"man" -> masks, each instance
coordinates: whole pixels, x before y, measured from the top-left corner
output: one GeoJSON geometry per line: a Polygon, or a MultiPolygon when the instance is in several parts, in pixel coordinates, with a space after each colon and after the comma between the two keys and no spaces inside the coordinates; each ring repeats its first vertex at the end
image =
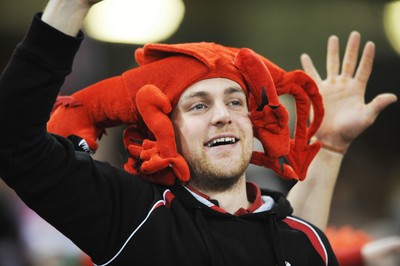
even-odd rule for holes
{"type": "MultiPolygon", "coordinates": [[[[51,0],[41,18],[36,16],[30,31],[18,48],[12,60],[2,76],[0,86],[0,122],[8,127],[1,132],[0,174],[28,205],[72,240],[99,265],[157,265],[161,264],[188,265],[266,265],[337,265],[336,259],[324,235],[318,228],[290,215],[290,204],[278,193],[271,192],[261,195],[257,187],[245,183],[244,170],[251,159],[254,123],[248,117],[248,108],[260,103],[272,105],[271,113],[284,120],[286,116],[269,87],[264,90],[270,102],[264,103],[264,96],[259,99],[248,98],[249,92],[240,75],[230,76],[231,72],[208,76],[182,87],[180,93],[174,94],[176,89],[164,94],[152,86],[146,86],[135,94],[136,101],[135,112],[124,113],[124,109],[118,111],[114,121],[129,119],[137,113],[142,114],[142,120],[126,131],[127,146],[132,157],[128,169],[150,177],[152,181],[167,185],[156,185],[107,164],[95,161],[87,154],[75,151],[71,142],[63,137],[46,134],[46,125],[51,109],[63,80],[70,70],[73,57],[81,39],[70,37],[77,35],[84,17],[91,5],[98,1],[73,1],[51,0]],[[145,123],[157,141],[139,139],[137,134],[145,123]],[[173,146],[170,127],[175,129],[178,154],[173,146]],[[175,176],[186,185],[174,184],[175,176]],[[152,120],[153,110],[159,120],[152,120]],[[171,121],[167,115],[171,112],[171,121]]],[[[301,166],[295,169],[272,160],[268,163],[279,171],[281,165],[288,176],[298,177],[305,172],[301,166]]],[[[78,126],[84,125],[78,136],[98,136],[97,128],[84,124],[84,116],[78,126]]],[[[240,67],[244,74],[250,65],[245,63],[248,58],[259,58],[250,51],[244,50],[240,67]]],[[[52,116],[54,122],[61,110],[81,106],[80,101],[71,101],[64,107],[57,108],[52,116]]],[[[176,63],[198,64],[197,60],[175,55],[172,60],[176,63]]],[[[270,157],[259,157],[267,160],[273,155],[281,153],[288,148],[283,142],[281,147],[270,147],[270,157]]],[[[284,135],[274,134],[287,141],[285,125],[274,123],[275,128],[284,135]]],[[[96,147],[94,142],[84,138],[90,148],[96,147]]],[[[93,107],[81,113],[96,112],[93,107]]],[[[79,95],[94,93],[89,89],[79,95]]],[[[312,146],[311,157],[318,147],[312,146]]],[[[101,108],[97,117],[107,110],[101,108]]],[[[119,104],[129,99],[121,98],[119,104]]],[[[318,94],[313,100],[318,103],[318,94]]]]}

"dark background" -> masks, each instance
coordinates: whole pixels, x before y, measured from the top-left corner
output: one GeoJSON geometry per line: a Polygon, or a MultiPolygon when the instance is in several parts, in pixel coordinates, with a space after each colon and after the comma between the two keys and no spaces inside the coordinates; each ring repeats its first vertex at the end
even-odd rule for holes
{"type": "MultiPolygon", "coordinates": [[[[340,38],[342,53],[349,33],[353,30],[361,32],[363,45],[368,39],[374,41],[377,48],[374,69],[368,87],[366,97],[367,102],[379,93],[388,92],[398,93],[400,85],[400,58],[391,47],[386,38],[382,23],[384,5],[389,1],[377,0],[347,0],[335,1],[321,0],[317,1],[305,0],[274,1],[260,0],[185,0],[186,11],[184,19],[179,29],[166,43],[202,41],[211,41],[231,46],[251,48],[270,59],[286,70],[291,70],[301,68],[299,57],[304,52],[309,53],[323,77],[325,76],[325,59],[327,38],[334,33],[340,38]]],[[[333,201],[331,216],[331,224],[338,226],[348,224],[371,231],[375,234],[400,233],[400,192],[399,127],[400,105],[396,103],[385,110],[372,127],[362,134],[352,145],[344,160],[333,201]]],[[[132,52],[139,46],[103,43],[87,38],[84,43],[76,59],[74,70],[63,88],[64,93],[72,92],[99,80],[119,73],[135,65],[132,52]]],[[[22,39],[34,13],[43,9],[47,1],[42,0],[17,1],[13,0],[0,0],[0,71],[4,68],[11,55],[16,44],[22,39]]],[[[121,144],[119,138],[109,138],[119,134],[119,129],[109,131],[109,137],[103,140],[105,149],[99,152],[99,158],[106,159],[117,165],[121,165],[123,156],[120,152],[121,144]],[[114,153],[121,154],[116,157],[109,157],[114,153]]]]}

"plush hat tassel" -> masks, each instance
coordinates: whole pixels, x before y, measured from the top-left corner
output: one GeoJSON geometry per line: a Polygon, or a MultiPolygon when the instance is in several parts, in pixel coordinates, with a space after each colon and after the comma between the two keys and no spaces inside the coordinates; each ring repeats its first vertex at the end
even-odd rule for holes
{"type": "Polygon", "coordinates": [[[177,151],[173,126],[168,114],[172,109],[170,102],[166,95],[154,85],[145,85],[136,93],[136,106],[144,122],[150,131],[155,136],[156,141],[147,139],[143,140],[142,146],[138,145],[137,138],[132,138],[132,144],[128,145],[128,150],[132,157],[140,161],[138,172],[142,176],[155,182],[167,185],[172,185],[175,181],[175,176],[171,173],[164,177],[167,171],[172,171],[181,182],[187,182],[190,177],[190,172],[186,161],[177,151]]]}
{"type": "Polygon", "coordinates": [[[296,125],[293,138],[290,143],[290,150],[287,156],[287,160],[298,176],[298,180],[303,180],[306,176],[309,165],[318,152],[321,145],[317,142],[310,144],[310,139],[315,133],[322,122],[324,111],[322,103],[322,98],[314,81],[303,72],[301,71],[294,71],[285,74],[281,81],[277,85],[278,95],[288,94],[294,97],[296,108],[296,125]],[[310,103],[312,105],[314,116],[309,126],[310,108],[310,103]]]}
{"type": "Polygon", "coordinates": [[[273,169],[279,175],[295,178],[293,171],[288,171],[289,166],[282,168],[278,162],[279,158],[288,154],[290,145],[290,136],[288,120],[289,116],[287,110],[279,101],[273,80],[267,67],[256,53],[249,49],[244,48],[239,50],[235,62],[236,67],[240,70],[246,81],[250,92],[249,106],[250,112],[250,118],[254,127],[254,136],[261,141],[264,149],[264,153],[255,151],[252,157],[251,163],[273,169]]]}
{"type": "Polygon", "coordinates": [[[131,124],[138,119],[132,111],[132,101],[125,84],[124,77],[118,76],[103,80],[92,85],[69,96],[59,96],[47,125],[47,130],[52,133],[66,137],[76,136],[85,141],[92,152],[96,151],[98,147],[97,140],[100,139],[106,128],[123,124],[131,124]]]}

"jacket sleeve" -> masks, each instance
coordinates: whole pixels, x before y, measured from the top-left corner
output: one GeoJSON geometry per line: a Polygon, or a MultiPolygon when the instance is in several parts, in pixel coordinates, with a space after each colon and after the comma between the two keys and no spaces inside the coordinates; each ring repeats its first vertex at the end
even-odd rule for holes
{"type": "Polygon", "coordinates": [[[27,205],[74,242],[95,261],[101,261],[113,254],[125,239],[128,230],[140,222],[154,198],[153,186],[109,164],[95,161],[86,153],[76,152],[70,141],[62,137],[50,134],[46,130],[46,125],[55,101],[66,76],[71,72],[73,59],[83,38],[82,34],[76,38],[64,35],[41,21],[40,15],[36,15],[30,28],[24,39],[17,47],[8,65],[1,75],[0,82],[0,177],[12,188],[27,205]]]}
{"type": "Polygon", "coordinates": [[[1,75],[0,84],[0,123],[3,127],[0,131],[0,157],[3,163],[8,164],[0,170],[3,177],[7,177],[7,173],[15,162],[11,161],[14,156],[20,156],[30,150],[35,150],[42,146],[44,138],[48,137],[43,130],[57,96],[66,76],[71,72],[73,58],[79,47],[82,37],[74,38],[62,34],[41,21],[37,14],[23,41],[17,47],[9,63],[1,75]]]}
{"type": "Polygon", "coordinates": [[[312,224],[309,223],[309,224],[316,232],[317,233],[320,240],[323,244],[324,248],[324,253],[326,253],[327,261],[326,260],[326,265],[331,266],[337,266],[339,265],[336,254],[335,253],[327,237],[323,231],[322,231],[317,227],[312,224]]]}

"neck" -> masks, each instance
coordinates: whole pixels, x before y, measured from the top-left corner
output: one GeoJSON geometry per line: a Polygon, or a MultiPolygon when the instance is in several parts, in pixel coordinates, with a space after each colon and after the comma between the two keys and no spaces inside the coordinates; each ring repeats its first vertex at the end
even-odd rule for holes
{"type": "Polygon", "coordinates": [[[214,199],[218,201],[220,207],[229,213],[234,214],[238,209],[243,208],[247,209],[251,204],[248,200],[246,186],[246,179],[244,174],[233,187],[227,190],[221,192],[209,191],[199,188],[194,185],[192,185],[195,189],[208,196],[212,199],[214,199]]]}

